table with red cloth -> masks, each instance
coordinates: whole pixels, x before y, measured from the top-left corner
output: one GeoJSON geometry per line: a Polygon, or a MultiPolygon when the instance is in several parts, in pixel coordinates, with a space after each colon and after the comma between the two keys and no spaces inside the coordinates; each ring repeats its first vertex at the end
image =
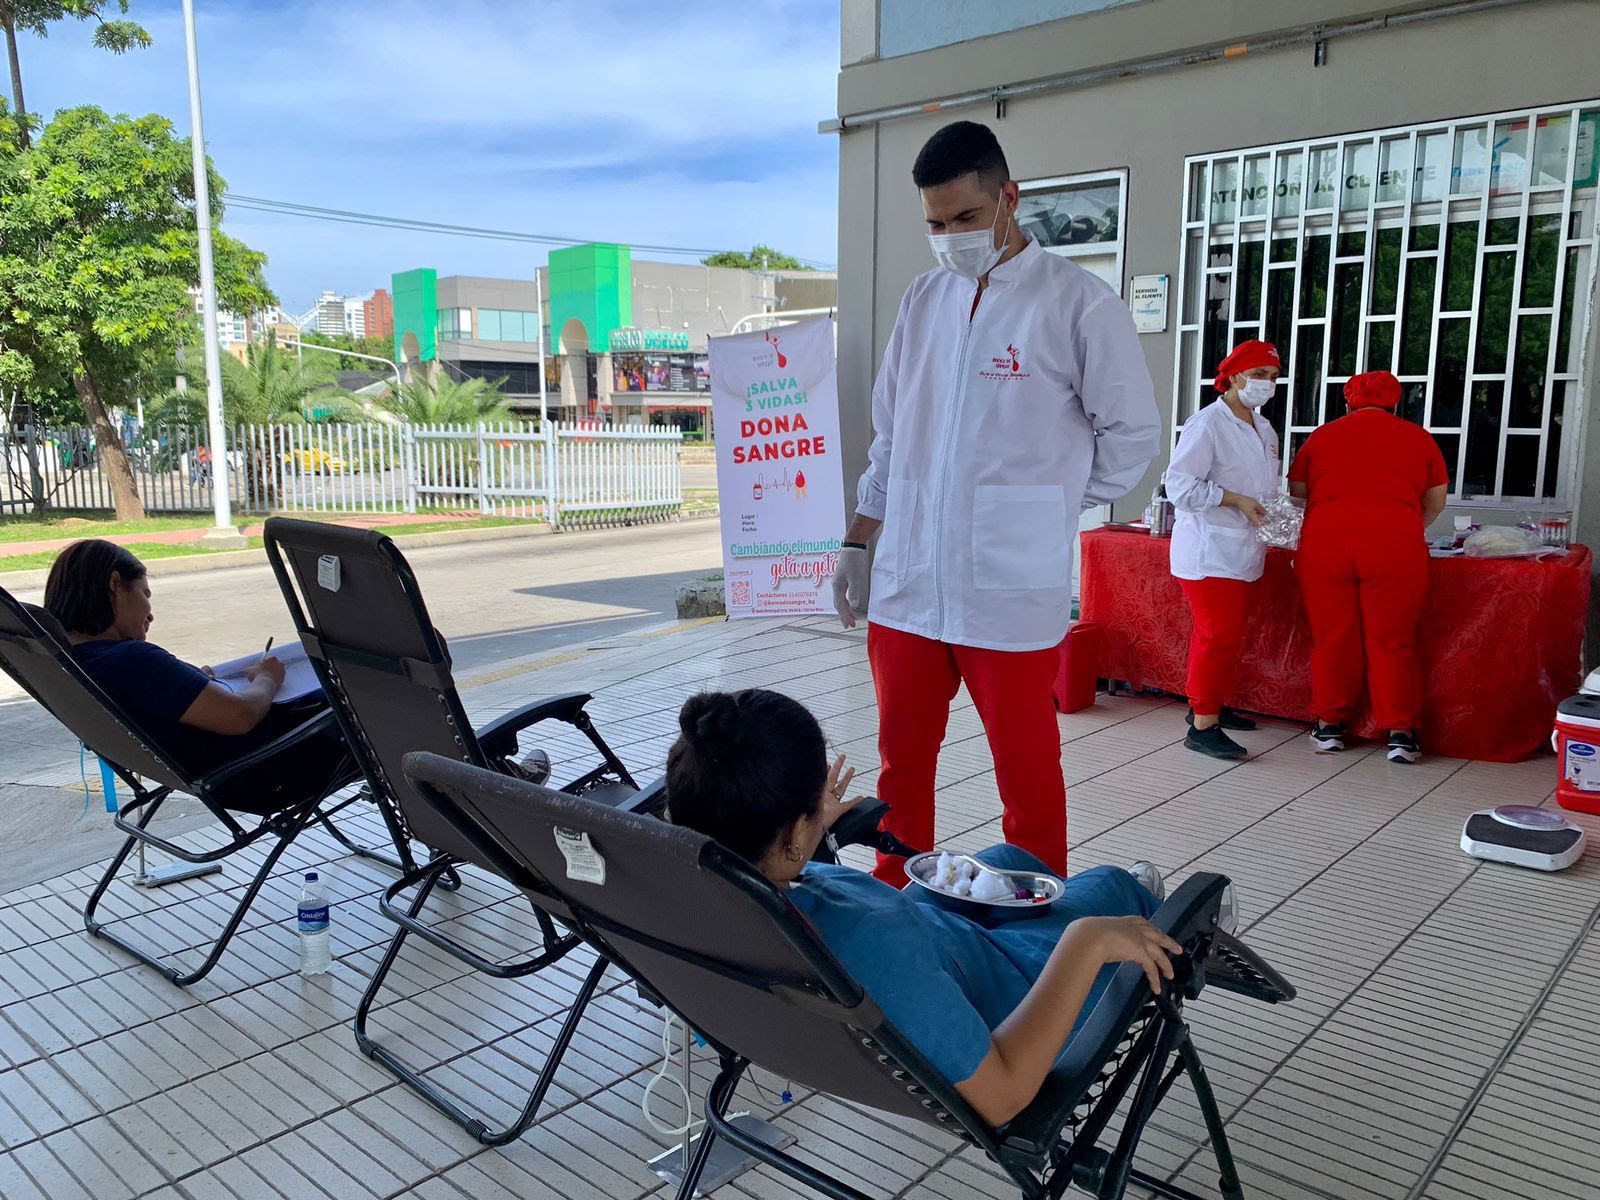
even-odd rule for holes
{"type": "MultiPolygon", "coordinates": [[[[1520,761],[1550,742],[1557,703],[1575,693],[1582,679],[1581,655],[1591,583],[1591,553],[1576,545],[1563,557],[1537,559],[1432,558],[1430,590],[1419,640],[1426,696],[1420,736],[1425,750],[1445,756],[1488,761],[1520,761]]],[[[1177,581],[1170,575],[1169,540],[1140,533],[1104,529],[1081,534],[1081,616],[1101,627],[1100,676],[1177,695],[1184,694],[1191,618],[1177,581]]],[[[1310,669],[1311,638],[1290,552],[1271,549],[1263,577],[1255,588],[1234,705],[1248,712],[1308,722],[1312,719],[1310,669]]],[[[1360,737],[1379,737],[1365,707],[1353,730],[1360,737]]]]}

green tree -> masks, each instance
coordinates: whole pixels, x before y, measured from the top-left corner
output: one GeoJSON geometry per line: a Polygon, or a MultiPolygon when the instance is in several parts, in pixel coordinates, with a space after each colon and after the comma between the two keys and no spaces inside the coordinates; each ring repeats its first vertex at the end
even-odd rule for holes
{"type": "Polygon", "coordinates": [[[440,372],[429,375],[414,371],[411,379],[405,382],[397,394],[392,389],[377,400],[378,406],[403,420],[416,424],[436,424],[489,422],[506,419],[511,413],[500,387],[501,382],[477,378],[458,381],[440,372]]]}
{"type": "MultiPolygon", "coordinates": [[[[393,361],[393,340],[385,337],[355,337],[349,334],[333,335],[322,334],[312,330],[304,330],[300,338],[306,345],[319,345],[353,352],[357,354],[393,361]]],[[[355,357],[343,357],[336,359],[326,355],[315,356],[335,363],[338,370],[354,370],[381,373],[383,368],[378,364],[355,357]]]]}
{"type": "Polygon", "coordinates": [[[740,251],[723,251],[701,260],[703,265],[714,267],[724,267],[754,270],[808,271],[814,269],[798,259],[764,245],[757,244],[747,253],[740,251]]]}
{"type": "MultiPolygon", "coordinates": [[[[22,149],[0,129],[0,343],[26,360],[31,384],[48,388],[70,381],[97,442],[120,520],[137,519],[143,510],[121,440],[109,414],[113,406],[129,404],[149,379],[152,365],[169,356],[195,322],[189,290],[199,282],[190,141],[176,137],[170,122],[158,115],[112,117],[94,106],[58,112],[32,148],[22,149]]],[[[265,257],[217,230],[214,241],[219,301],[235,311],[254,311],[275,301],[263,276],[265,257]]],[[[224,182],[212,171],[210,182],[214,223],[221,219],[224,182]]]]}
{"type": "Polygon", "coordinates": [[[42,38],[48,36],[49,25],[68,19],[94,23],[93,41],[96,46],[120,55],[130,49],[147,47],[152,43],[149,33],[135,22],[106,18],[106,11],[112,7],[125,15],[129,9],[129,0],[114,0],[111,5],[104,0],[0,0],[0,28],[4,29],[9,63],[13,108],[19,120],[13,134],[21,148],[28,148],[30,137],[24,94],[18,40],[18,32],[30,32],[42,38]]]}
{"type": "MultiPolygon", "coordinates": [[[[226,352],[220,357],[224,419],[226,426],[292,424],[307,420],[313,410],[331,409],[341,413],[354,405],[349,394],[336,386],[334,368],[323,363],[299,362],[292,351],[278,345],[271,335],[265,343],[249,346],[244,362],[226,352]]],[[[153,423],[203,425],[208,418],[199,328],[186,346],[183,363],[169,362],[165,372],[170,378],[182,374],[187,382],[183,391],[172,385],[146,408],[146,419],[153,423]]]]}

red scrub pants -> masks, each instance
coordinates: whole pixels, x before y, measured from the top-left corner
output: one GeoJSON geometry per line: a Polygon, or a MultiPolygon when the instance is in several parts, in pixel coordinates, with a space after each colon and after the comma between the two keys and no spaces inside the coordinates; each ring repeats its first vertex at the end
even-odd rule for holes
{"type": "MultiPolygon", "coordinates": [[[[1058,875],[1066,872],[1066,800],[1059,728],[1051,689],[1059,664],[1059,651],[1007,652],[952,645],[869,623],[868,650],[879,709],[881,766],[876,795],[892,808],[884,826],[909,845],[921,849],[935,848],[934,792],[938,754],[946,732],[950,705],[963,680],[975,704],[992,751],[1003,812],[1004,841],[1032,853],[1058,875]]],[[[897,888],[907,883],[902,857],[880,855],[874,875],[897,888]]]]}
{"type": "Polygon", "coordinates": [[[1241,580],[1217,577],[1209,577],[1199,580],[1179,580],[1192,614],[1193,624],[1187,674],[1187,690],[1191,706],[1197,716],[1217,716],[1232,697],[1249,611],[1252,584],[1241,580]]]}
{"type": "Polygon", "coordinates": [[[1303,536],[1295,564],[1313,636],[1312,669],[1313,709],[1320,721],[1347,725],[1355,717],[1362,698],[1364,662],[1375,722],[1382,731],[1415,730],[1422,705],[1422,680],[1415,641],[1429,582],[1429,557],[1421,538],[1375,536],[1370,530],[1359,532],[1329,531],[1303,536]]]}

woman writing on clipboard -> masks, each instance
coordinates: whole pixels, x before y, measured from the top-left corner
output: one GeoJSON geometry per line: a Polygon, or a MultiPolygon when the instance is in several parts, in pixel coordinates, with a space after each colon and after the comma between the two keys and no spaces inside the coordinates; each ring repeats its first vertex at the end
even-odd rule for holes
{"type": "Polygon", "coordinates": [[[184,662],[146,638],[154,617],[146,568],[130,551],[107,541],[92,539],[74,543],[56,558],[45,586],[44,607],[66,629],[74,661],[107,696],[179,765],[197,776],[260,748],[298,726],[323,707],[315,697],[293,707],[274,704],[285,677],[284,663],[268,654],[245,672],[245,685],[235,689],[216,681],[209,672],[184,662]]]}

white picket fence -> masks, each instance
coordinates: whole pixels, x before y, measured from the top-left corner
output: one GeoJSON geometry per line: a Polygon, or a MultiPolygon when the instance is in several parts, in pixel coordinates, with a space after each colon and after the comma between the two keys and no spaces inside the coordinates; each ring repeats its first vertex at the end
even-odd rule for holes
{"type": "MultiPolygon", "coordinates": [[[[477,425],[301,424],[238,427],[231,431],[227,453],[229,489],[234,509],[242,513],[470,511],[485,515],[547,520],[555,528],[675,519],[682,507],[681,431],[670,428],[611,427],[595,423],[531,425],[509,422],[477,425]]],[[[91,511],[114,507],[98,450],[86,429],[31,431],[28,445],[17,438],[3,447],[16,469],[0,477],[0,493],[20,490],[31,477],[52,508],[91,511]]],[[[208,511],[212,506],[213,469],[205,427],[165,427],[131,431],[127,448],[143,503],[151,512],[208,511]]],[[[0,495],[0,505],[21,506],[17,496],[0,495]]]]}

